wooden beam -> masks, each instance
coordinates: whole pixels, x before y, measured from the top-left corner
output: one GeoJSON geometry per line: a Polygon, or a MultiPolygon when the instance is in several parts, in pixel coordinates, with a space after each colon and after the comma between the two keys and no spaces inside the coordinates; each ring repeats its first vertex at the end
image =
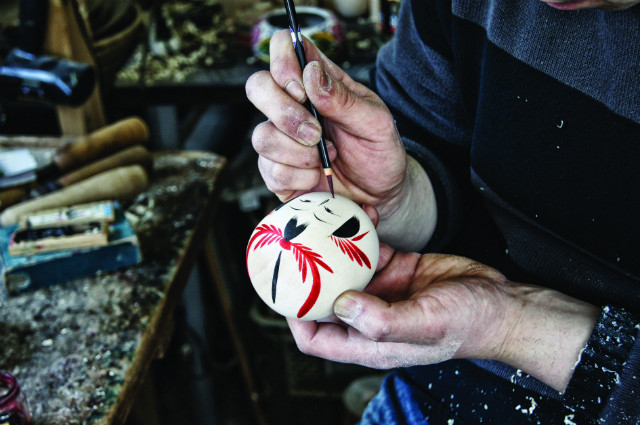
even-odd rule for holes
{"type": "Polygon", "coordinates": [[[62,134],[67,135],[83,135],[103,126],[106,122],[100,84],[100,74],[93,50],[93,44],[86,5],[84,0],[50,0],[48,25],[45,39],[44,48],[45,53],[89,64],[93,66],[96,77],[96,86],[93,93],[85,103],[79,107],[57,106],[57,111],[62,134]]]}

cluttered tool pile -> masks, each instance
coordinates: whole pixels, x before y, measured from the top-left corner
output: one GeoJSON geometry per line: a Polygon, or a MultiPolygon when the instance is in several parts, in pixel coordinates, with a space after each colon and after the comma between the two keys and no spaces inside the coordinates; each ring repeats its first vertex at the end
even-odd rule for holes
{"type": "MultiPolygon", "coordinates": [[[[152,171],[147,173],[149,185],[139,194],[54,207],[27,213],[11,226],[29,228],[40,238],[43,228],[62,233],[53,223],[65,223],[72,228],[108,229],[107,245],[102,230],[89,234],[77,233],[63,237],[63,245],[92,245],[46,253],[55,244],[45,236],[38,244],[15,240],[12,248],[19,251],[17,258],[38,259],[49,272],[43,289],[32,283],[0,298],[0,371],[15,376],[28,403],[33,423],[54,425],[87,423],[98,424],[124,423],[153,359],[163,353],[172,334],[173,309],[209,233],[218,177],[227,160],[215,153],[195,151],[161,151],[151,153],[152,171]],[[136,259],[135,254],[125,252],[128,239],[129,247],[137,249],[142,259],[138,263],[124,268],[122,259],[136,259]],[[117,262],[121,268],[102,273],[96,264],[117,262]],[[120,238],[116,235],[119,226],[133,229],[135,235],[120,238]],[[86,277],[72,278],[71,272],[87,266],[86,277]],[[55,272],[66,280],[54,285],[55,272]],[[48,264],[43,258],[50,255],[60,256],[48,264]],[[112,247],[115,239],[124,246],[112,247]]],[[[8,412],[15,425],[20,412],[12,408],[5,412],[2,405],[3,394],[10,391],[0,381],[0,424],[8,412]]],[[[97,185],[93,185],[87,192],[103,190],[97,185]]],[[[4,248],[8,251],[11,244],[10,238],[4,248]]],[[[67,187],[51,193],[61,194],[67,187]]],[[[31,274],[36,266],[29,265],[31,274]]]]}
{"type": "Polygon", "coordinates": [[[85,136],[65,139],[6,136],[0,138],[0,263],[0,295],[32,290],[70,280],[135,264],[141,259],[136,236],[122,210],[118,201],[131,199],[147,188],[152,164],[151,155],[144,145],[149,136],[145,122],[136,117],[129,117],[99,129],[85,136]]]}

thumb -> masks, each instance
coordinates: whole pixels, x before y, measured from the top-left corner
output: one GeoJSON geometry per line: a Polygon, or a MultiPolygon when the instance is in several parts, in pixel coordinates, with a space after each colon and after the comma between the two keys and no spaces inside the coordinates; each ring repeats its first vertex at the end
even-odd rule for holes
{"type": "Polygon", "coordinates": [[[353,291],[347,291],[338,297],[334,304],[334,312],[342,321],[355,328],[369,339],[380,342],[392,342],[426,344],[434,344],[441,343],[447,334],[446,322],[436,314],[428,314],[424,307],[411,300],[389,303],[379,298],[369,294],[353,291]]]}
{"type": "Polygon", "coordinates": [[[372,91],[365,86],[353,80],[345,73],[338,68],[337,70],[332,67],[327,68],[325,64],[319,61],[315,61],[308,64],[303,73],[304,86],[309,99],[323,117],[336,123],[343,129],[358,136],[374,140],[376,135],[382,134],[386,136],[393,125],[393,121],[389,112],[382,100],[372,91]]]}

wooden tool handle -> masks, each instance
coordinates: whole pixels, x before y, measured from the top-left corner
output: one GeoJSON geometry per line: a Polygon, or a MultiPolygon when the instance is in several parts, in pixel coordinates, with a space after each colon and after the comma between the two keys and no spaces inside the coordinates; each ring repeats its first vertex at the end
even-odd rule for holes
{"type": "Polygon", "coordinates": [[[136,145],[115,153],[100,160],[91,163],[67,174],[57,180],[63,186],[68,186],[108,170],[123,166],[137,164],[143,166],[146,170],[150,170],[152,161],[150,152],[143,145],[136,145]]]}
{"type": "Polygon", "coordinates": [[[148,187],[148,175],[141,165],[131,165],[129,166],[121,167],[98,174],[80,182],[66,187],[57,191],[32,200],[26,201],[8,208],[0,214],[0,224],[4,226],[18,223],[22,216],[41,210],[51,208],[58,208],[77,204],[107,200],[118,200],[129,199],[137,195],[148,187]]]}
{"type": "Polygon", "coordinates": [[[136,145],[111,155],[103,159],[82,167],[63,176],[56,181],[49,182],[31,189],[27,186],[13,188],[0,191],[0,212],[11,206],[26,200],[45,195],[59,189],[79,182],[90,177],[98,174],[118,167],[137,164],[141,166],[150,173],[152,166],[152,157],[148,150],[142,145],[136,145]]]}
{"type": "Polygon", "coordinates": [[[18,203],[22,201],[28,194],[27,188],[21,187],[17,187],[0,191],[0,211],[4,210],[10,206],[18,203]]]}
{"type": "Polygon", "coordinates": [[[61,147],[54,155],[53,161],[61,171],[69,171],[104,156],[127,147],[144,142],[148,139],[149,132],[146,123],[137,117],[131,117],[123,119],[112,124],[101,128],[91,133],[87,137],[61,147]]]}

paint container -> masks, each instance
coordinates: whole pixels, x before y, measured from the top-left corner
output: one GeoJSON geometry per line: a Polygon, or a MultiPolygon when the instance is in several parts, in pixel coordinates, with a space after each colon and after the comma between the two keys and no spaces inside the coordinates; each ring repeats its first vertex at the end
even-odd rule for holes
{"type": "Polygon", "coordinates": [[[31,416],[26,398],[22,392],[16,378],[10,374],[4,372],[0,372],[0,424],[17,425],[26,425],[31,424],[31,416]]]}
{"type": "Polygon", "coordinates": [[[356,18],[362,15],[367,11],[368,5],[368,0],[333,0],[333,7],[337,12],[340,16],[351,19],[356,18]]]}
{"type": "Polygon", "coordinates": [[[401,4],[401,0],[382,0],[380,6],[380,21],[379,19],[380,30],[383,35],[392,36],[395,32],[398,20],[400,9],[401,4]]]}
{"type": "MultiPolygon", "coordinates": [[[[322,8],[308,6],[296,7],[300,28],[300,33],[309,39],[326,55],[333,59],[340,55],[344,42],[344,29],[339,19],[332,11],[322,8]]],[[[269,45],[271,38],[276,32],[289,27],[285,7],[271,11],[258,20],[253,27],[252,36],[252,49],[256,57],[264,62],[269,64],[269,45]]]]}

